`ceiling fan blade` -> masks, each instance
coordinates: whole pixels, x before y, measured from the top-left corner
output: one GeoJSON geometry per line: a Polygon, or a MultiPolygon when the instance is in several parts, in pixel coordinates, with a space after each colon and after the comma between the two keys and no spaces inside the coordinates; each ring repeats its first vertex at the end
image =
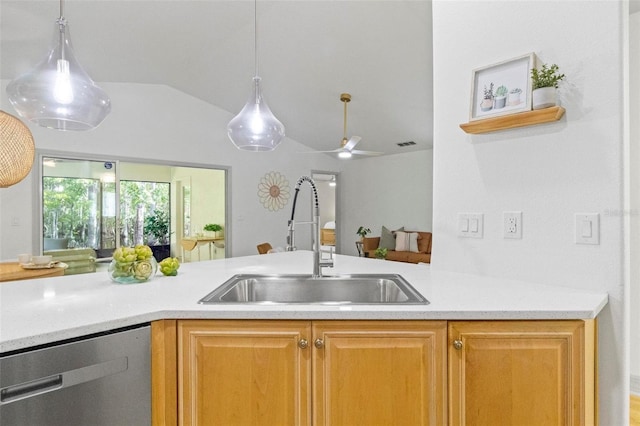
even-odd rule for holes
{"type": "Polygon", "coordinates": [[[359,136],[352,136],[349,140],[344,146],[343,148],[346,150],[351,151],[357,144],[361,139],[361,137],[359,136]]]}
{"type": "Polygon", "coordinates": [[[385,153],[381,152],[368,151],[358,150],[351,150],[352,154],[360,155],[375,156],[382,155],[385,153]]]}
{"type": "Polygon", "coordinates": [[[311,151],[301,152],[301,153],[305,154],[309,154],[328,153],[335,153],[343,151],[342,147],[337,149],[326,151],[311,151]]]}

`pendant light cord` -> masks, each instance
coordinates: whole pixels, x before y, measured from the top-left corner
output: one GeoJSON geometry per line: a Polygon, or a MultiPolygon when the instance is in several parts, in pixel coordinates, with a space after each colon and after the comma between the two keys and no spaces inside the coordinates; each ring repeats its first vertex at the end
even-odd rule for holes
{"type": "Polygon", "coordinates": [[[255,76],[259,76],[258,71],[258,45],[257,24],[257,0],[254,0],[254,54],[255,76]]]}
{"type": "Polygon", "coordinates": [[[63,0],[60,0],[60,4],[59,8],[60,12],[60,16],[57,21],[58,25],[59,25],[60,49],[61,50],[60,57],[61,60],[65,60],[65,42],[66,20],[64,17],[64,4],[63,0]]]}

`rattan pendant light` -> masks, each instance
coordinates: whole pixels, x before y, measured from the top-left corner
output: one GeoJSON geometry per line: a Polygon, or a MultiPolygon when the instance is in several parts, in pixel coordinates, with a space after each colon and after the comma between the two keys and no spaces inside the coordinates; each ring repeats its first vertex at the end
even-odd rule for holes
{"type": "Polygon", "coordinates": [[[17,118],[5,112],[0,110],[0,188],[6,188],[15,184],[22,180],[29,174],[34,160],[35,152],[34,139],[28,127],[17,118]]]}

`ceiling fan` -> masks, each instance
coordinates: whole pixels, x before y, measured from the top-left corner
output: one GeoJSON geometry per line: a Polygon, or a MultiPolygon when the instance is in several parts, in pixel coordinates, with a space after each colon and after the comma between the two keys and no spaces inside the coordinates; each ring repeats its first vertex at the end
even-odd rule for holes
{"type": "Polygon", "coordinates": [[[354,150],[355,147],[362,138],[359,136],[352,136],[351,138],[347,138],[347,103],[351,101],[351,95],[347,93],[343,93],[340,95],[340,99],[344,104],[344,131],[343,138],[341,142],[341,147],[337,149],[328,151],[317,151],[315,152],[330,153],[337,153],[339,158],[345,158],[343,159],[351,158],[352,155],[375,156],[384,154],[381,152],[354,150]]]}

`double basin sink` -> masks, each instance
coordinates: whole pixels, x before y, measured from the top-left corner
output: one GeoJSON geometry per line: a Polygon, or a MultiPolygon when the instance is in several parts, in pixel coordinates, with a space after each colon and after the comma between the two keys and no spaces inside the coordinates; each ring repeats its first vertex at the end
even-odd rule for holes
{"type": "Polygon", "coordinates": [[[401,276],[396,274],[362,274],[327,276],[316,278],[309,275],[262,275],[242,274],[234,276],[199,301],[202,304],[312,304],[333,305],[366,304],[382,305],[389,304],[427,304],[430,303],[401,276]]]}

